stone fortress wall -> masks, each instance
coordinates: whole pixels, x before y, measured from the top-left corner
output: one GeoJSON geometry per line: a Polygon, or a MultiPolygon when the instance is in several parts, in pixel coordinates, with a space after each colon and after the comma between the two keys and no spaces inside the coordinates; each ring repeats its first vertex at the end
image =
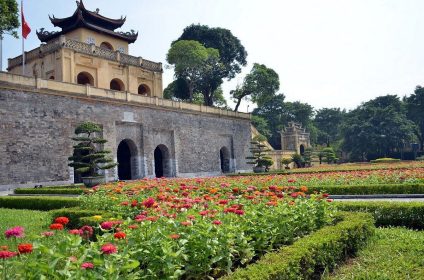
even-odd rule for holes
{"type": "MultiPolygon", "coordinates": [[[[219,175],[228,172],[248,171],[252,167],[246,164],[245,156],[248,155],[251,136],[250,115],[211,107],[167,100],[118,91],[97,88],[86,85],[79,85],[23,76],[0,72],[0,189],[21,186],[32,186],[36,184],[72,183],[74,178],[73,170],[68,165],[68,158],[72,153],[74,129],[80,122],[91,121],[100,124],[103,129],[103,137],[108,140],[104,148],[111,150],[113,157],[117,160],[118,146],[124,143],[130,152],[130,172],[131,180],[146,177],[155,177],[155,150],[160,149],[163,162],[163,176],[168,177],[186,177],[219,175]]],[[[109,180],[118,180],[118,169],[106,171],[105,177],[109,180]]]]}

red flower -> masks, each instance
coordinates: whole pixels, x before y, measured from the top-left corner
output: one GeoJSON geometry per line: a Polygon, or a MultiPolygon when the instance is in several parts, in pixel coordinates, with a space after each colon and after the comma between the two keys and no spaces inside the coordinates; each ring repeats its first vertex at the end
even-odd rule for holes
{"type": "Polygon", "coordinates": [[[65,225],[69,223],[69,219],[66,217],[58,217],[53,221],[56,223],[60,224],[65,225]]]}
{"type": "Polygon", "coordinates": [[[17,255],[17,253],[9,251],[5,251],[7,250],[3,251],[0,251],[0,259],[5,259],[13,257],[17,255]]]}
{"type": "Polygon", "coordinates": [[[155,202],[155,200],[151,197],[149,197],[149,198],[143,201],[142,204],[145,206],[143,207],[149,208],[153,207],[153,206],[155,202]]]}
{"type": "Polygon", "coordinates": [[[114,245],[110,243],[103,245],[101,248],[102,253],[105,254],[112,254],[117,252],[117,247],[114,245]]]}
{"type": "Polygon", "coordinates": [[[126,234],[123,232],[118,232],[114,234],[114,238],[117,239],[124,239],[126,238],[126,234]]]}
{"type": "Polygon", "coordinates": [[[73,230],[69,230],[68,233],[74,235],[80,235],[81,233],[82,232],[78,229],[71,229],[73,230]]]}
{"type": "Polygon", "coordinates": [[[136,225],[129,225],[128,228],[132,229],[136,229],[139,227],[136,225]]]}
{"type": "Polygon", "coordinates": [[[80,236],[85,239],[89,239],[92,236],[94,231],[92,227],[90,226],[86,225],[80,228],[80,236]]]}
{"type": "Polygon", "coordinates": [[[54,234],[54,232],[50,231],[45,231],[47,232],[43,232],[42,235],[42,236],[47,237],[53,236],[54,234]]]}
{"type": "Polygon", "coordinates": [[[82,269],[92,269],[94,268],[94,264],[90,262],[84,262],[86,263],[82,263],[81,266],[82,269]]]}
{"type": "Polygon", "coordinates": [[[136,207],[138,203],[137,200],[133,200],[131,203],[131,207],[136,207]]]}
{"type": "Polygon", "coordinates": [[[332,202],[334,200],[332,199],[327,199],[327,202],[332,202]]]}
{"type": "Polygon", "coordinates": [[[189,221],[184,221],[180,223],[182,224],[180,225],[186,226],[190,226],[193,224],[189,221]]]}
{"type": "Polygon", "coordinates": [[[244,210],[242,210],[238,209],[237,211],[236,209],[234,213],[237,215],[244,215],[244,210]]]}
{"type": "Polygon", "coordinates": [[[54,223],[50,225],[49,228],[53,230],[63,230],[64,227],[63,224],[58,223],[54,223]]]}
{"type": "Polygon", "coordinates": [[[219,220],[214,220],[212,223],[216,225],[220,225],[223,223],[219,220]]]}
{"type": "Polygon", "coordinates": [[[30,253],[32,252],[33,248],[32,244],[26,243],[22,243],[18,245],[18,249],[19,253],[23,254],[30,253]]]}
{"type": "Polygon", "coordinates": [[[180,238],[180,235],[178,234],[172,234],[168,236],[172,239],[176,239],[180,238]]]}
{"type": "Polygon", "coordinates": [[[102,225],[100,225],[102,229],[109,230],[114,226],[114,223],[111,221],[107,221],[102,223],[100,224],[102,225]]]}

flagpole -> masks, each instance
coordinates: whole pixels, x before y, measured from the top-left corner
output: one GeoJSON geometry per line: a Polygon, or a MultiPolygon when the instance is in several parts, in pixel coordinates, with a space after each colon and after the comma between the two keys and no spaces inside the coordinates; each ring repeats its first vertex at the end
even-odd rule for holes
{"type": "MultiPolygon", "coordinates": [[[[21,31],[22,35],[22,75],[25,75],[25,57],[24,44],[24,40],[23,31],[22,33],[21,31]]],[[[23,15],[23,0],[21,0],[21,15],[23,15]]],[[[21,16],[21,24],[22,32],[23,30],[23,16],[21,16]]]]}

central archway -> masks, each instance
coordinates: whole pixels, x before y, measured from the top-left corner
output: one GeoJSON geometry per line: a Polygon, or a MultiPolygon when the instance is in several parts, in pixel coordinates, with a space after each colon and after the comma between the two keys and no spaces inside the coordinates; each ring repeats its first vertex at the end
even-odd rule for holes
{"type": "Polygon", "coordinates": [[[230,154],[229,150],[225,147],[222,147],[220,150],[220,162],[221,170],[223,173],[227,173],[230,172],[230,154]]]}
{"type": "Polygon", "coordinates": [[[135,179],[136,171],[136,163],[134,159],[137,155],[137,150],[135,145],[133,141],[128,139],[124,139],[126,140],[122,140],[118,146],[117,152],[118,170],[118,176],[119,180],[128,180],[135,179]]]}
{"type": "Polygon", "coordinates": [[[299,148],[300,152],[300,156],[301,154],[303,156],[305,152],[305,148],[303,144],[301,144],[299,148]]]}
{"type": "Polygon", "coordinates": [[[155,171],[155,175],[157,178],[164,177],[169,177],[171,176],[171,172],[170,155],[169,150],[165,145],[161,144],[156,147],[154,151],[154,159],[155,171]]]}

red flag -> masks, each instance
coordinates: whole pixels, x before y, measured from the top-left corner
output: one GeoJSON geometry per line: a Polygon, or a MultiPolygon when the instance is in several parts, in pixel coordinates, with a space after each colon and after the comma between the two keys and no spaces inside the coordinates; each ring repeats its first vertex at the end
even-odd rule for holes
{"type": "Polygon", "coordinates": [[[31,29],[25,19],[23,11],[23,2],[21,5],[21,16],[22,30],[22,34],[23,38],[25,38],[26,39],[28,35],[31,31],[31,29]]]}

